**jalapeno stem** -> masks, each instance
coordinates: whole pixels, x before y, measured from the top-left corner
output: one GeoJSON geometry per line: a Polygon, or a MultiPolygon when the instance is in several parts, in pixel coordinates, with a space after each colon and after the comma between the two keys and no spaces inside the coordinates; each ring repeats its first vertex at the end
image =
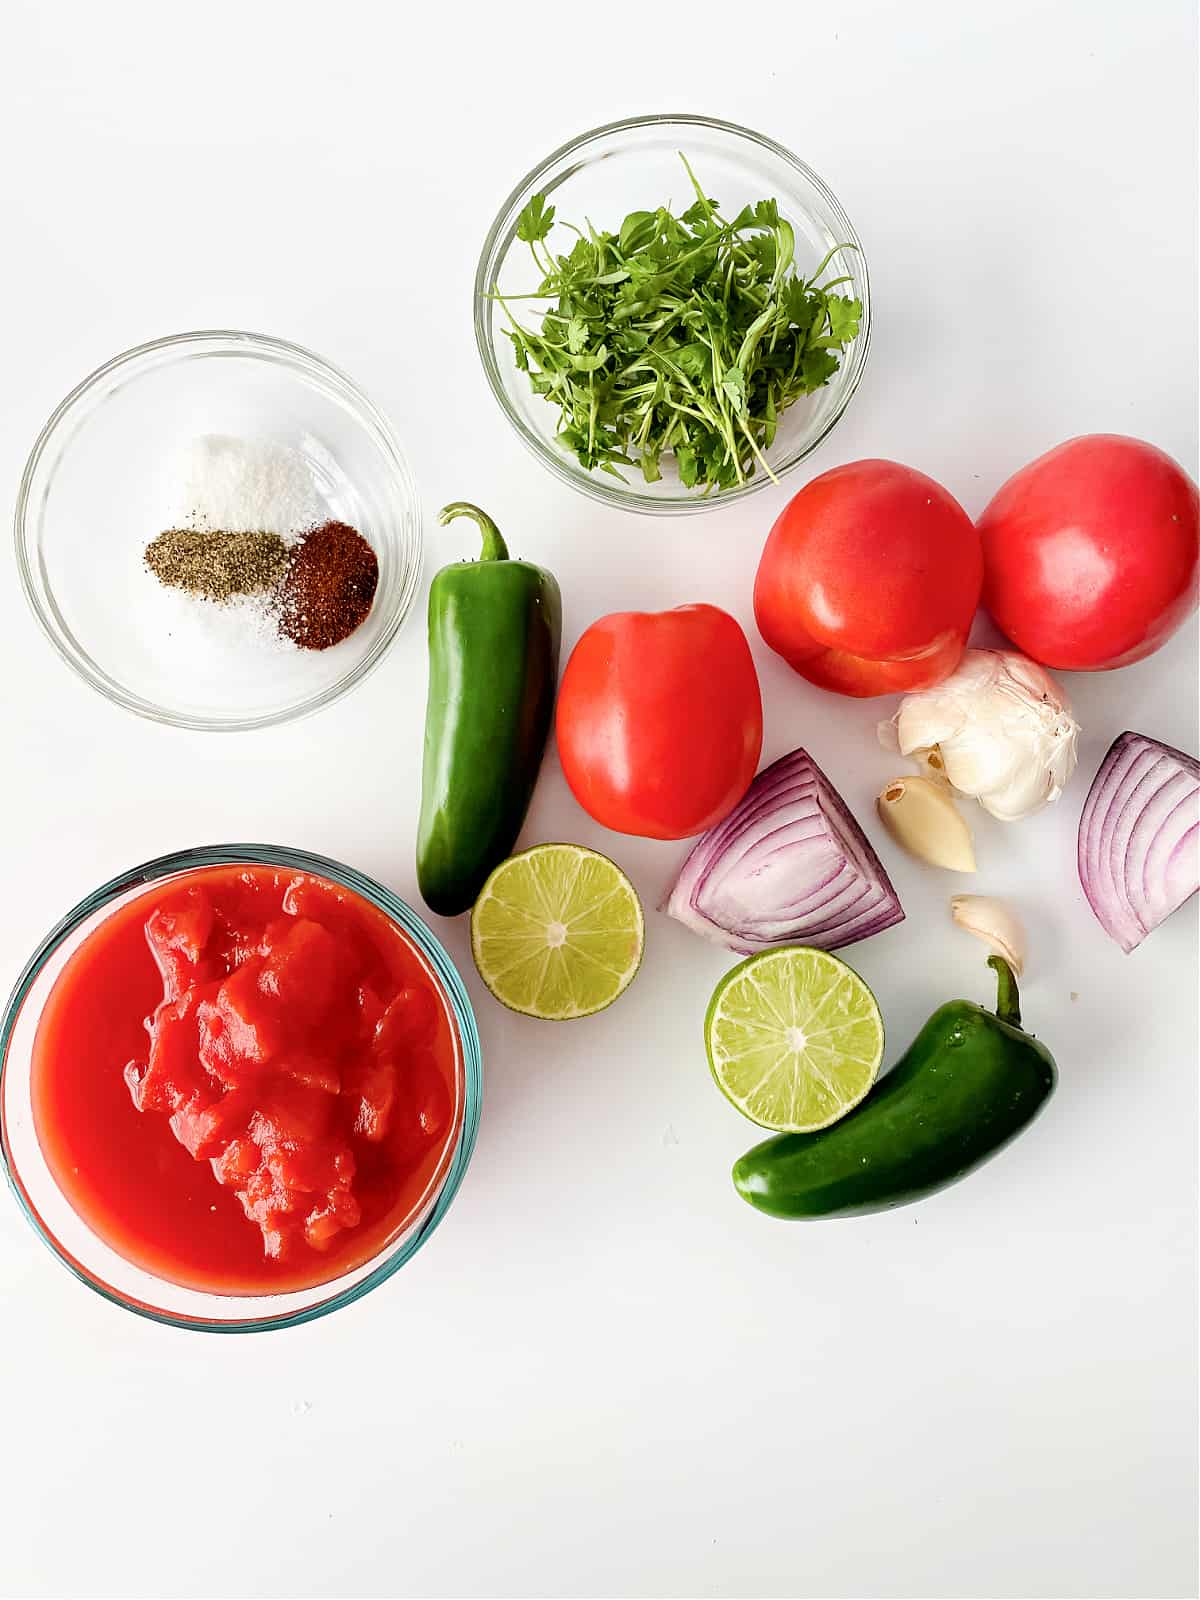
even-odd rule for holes
{"type": "Polygon", "coordinates": [[[1018,1028],[1021,1026],[1021,1018],[1018,987],[1016,978],[1008,962],[999,956],[994,955],[988,958],[988,965],[996,972],[998,983],[998,998],[996,1008],[996,1015],[998,1019],[1018,1028]]]}
{"type": "Polygon", "coordinates": [[[509,554],[506,543],[496,525],[489,515],[480,508],[469,502],[454,502],[441,509],[438,519],[440,524],[446,525],[457,517],[466,516],[475,521],[481,530],[482,540],[481,561],[508,560],[509,554]]]}

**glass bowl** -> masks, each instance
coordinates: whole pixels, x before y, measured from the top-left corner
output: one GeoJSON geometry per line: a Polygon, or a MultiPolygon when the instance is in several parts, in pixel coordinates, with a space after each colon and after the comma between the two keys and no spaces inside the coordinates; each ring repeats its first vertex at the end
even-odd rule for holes
{"type": "Polygon", "coordinates": [[[41,942],[15,983],[0,1024],[0,1157],[17,1202],[46,1244],[80,1281],[116,1305],[156,1321],[183,1328],[222,1333],[264,1331],[304,1323],[351,1304],[393,1275],[422,1245],[448,1210],[469,1162],[477,1133],[482,1091],[480,1043],[470,1001],[450,957],[417,914],[387,888],[346,865],[302,850],[257,844],[231,844],[188,849],[147,862],[100,886],[65,916],[41,942]],[[109,913],[147,887],[197,867],[231,864],[260,864],[318,874],[367,899],[392,919],[415,946],[446,999],[455,1026],[459,1061],[459,1132],[440,1171],[413,1218],[373,1258],[341,1276],[314,1287],[260,1296],[210,1293],[181,1287],[132,1264],[98,1237],[71,1208],[57,1186],[43,1157],[34,1126],[30,1083],[32,1046],[42,1007],[67,958],[109,913]]]}
{"type": "Polygon", "coordinates": [[[21,482],[15,518],[16,555],[22,583],[35,616],[59,654],[86,682],[116,703],[153,720],[186,728],[217,731],[267,727],[311,712],[339,698],[379,663],[409,610],[421,575],[421,524],[414,480],[389,422],[344,374],[300,346],[246,332],[204,331],[162,338],[121,353],[82,381],[55,410],[32,448],[21,482]],[[369,616],[346,640],[324,651],[283,648],[275,635],[242,636],[224,609],[159,586],[141,559],[147,542],[176,521],[181,483],[169,475],[172,457],[203,433],[242,436],[290,447],[304,458],[329,517],[353,525],[374,546],[379,562],[378,590],[369,616]]]}
{"type": "Polygon", "coordinates": [[[543,192],[558,211],[547,245],[555,254],[570,250],[574,235],[563,223],[588,221],[598,229],[614,229],[630,210],[691,203],[691,192],[678,152],[684,152],[706,193],[717,198],[728,217],[757,199],[774,198],[796,233],[796,269],[810,274],[832,250],[827,276],[849,275],[851,282],[839,291],[862,301],[860,332],[843,354],[839,370],[825,387],[797,401],[782,414],[776,438],[765,456],[777,480],[787,474],[818,446],[842,416],[862,377],[870,341],[870,293],[866,261],[854,229],[835,196],[817,174],[776,141],[728,122],[697,115],[668,114],[637,117],[599,127],[557,149],[522,179],[504,203],[486,238],[474,283],[474,319],[477,344],[491,389],[523,442],[556,476],[595,499],[644,513],[690,513],[726,504],[771,484],[761,467],[744,485],[709,493],[683,487],[666,457],[661,481],[644,484],[639,468],[625,469],[627,483],[600,471],[588,472],[554,441],[559,409],[531,389],[528,376],[517,368],[504,312],[495,295],[530,295],[540,278],[527,244],[515,237],[520,213],[534,194],[543,192]]]}

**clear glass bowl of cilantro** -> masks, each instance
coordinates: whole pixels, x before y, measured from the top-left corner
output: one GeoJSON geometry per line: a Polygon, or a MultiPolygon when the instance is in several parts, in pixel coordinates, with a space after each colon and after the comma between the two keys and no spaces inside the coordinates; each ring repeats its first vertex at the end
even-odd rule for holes
{"type": "Polygon", "coordinates": [[[652,513],[689,512],[727,502],[777,481],[814,450],[840,419],[862,376],[870,339],[870,296],[866,261],[854,229],[838,201],[816,174],[776,142],[732,124],[694,115],[636,117],[589,132],[548,156],[509,196],[487,237],[476,276],[474,328],[490,386],[522,439],[557,476],[597,499],[652,513]]]}

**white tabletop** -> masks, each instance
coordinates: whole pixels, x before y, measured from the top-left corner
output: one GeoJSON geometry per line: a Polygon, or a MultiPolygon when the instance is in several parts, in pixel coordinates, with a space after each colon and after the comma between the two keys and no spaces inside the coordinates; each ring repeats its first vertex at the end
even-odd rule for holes
{"type": "MultiPolygon", "coordinates": [[[[709,1080],[700,1022],[725,956],[650,911],[645,967],[623,1002],[586,1023],[546,1026],[501,1012],[474,977],[462,921],[444,929],[478,1008],[487,1097],[475,1159],[447,1221],[402,1274],[349,1310],[291,1332],[231,1340],[169,1331],[114,1309],[73,1282],[5,1197],[0,1202],[0,1581],[7,1595],[1136,1596],[1194,1593],[1196,1465],[1196,917],[1183,912],[1130,958],[1104,937],[1081,899],[1073,864],[1078,809],[1104,749],[1127,726],[1195,748],[1195,623],[1137,668],[1068,681],[1084,730],[1080,773],[1059,807],[1009,830],[978,818],[979,886],[1018,902],[1032,933],[1025,1019],[1056,1051],[1062,1084],[1038,1126],[969,1182],[912,1210],[823,1226],[786,1226],[754,1213],[731,1190],[729,1165],[756,1137],[709,1080]]],[[[602,611],[714,600],[747,624],[765,692],[767,757],[805,743],[879,841],[869,802],[894,765],[873,739],[880,706],[821,695],[791,674],[753,632],[750,585],[761,544],[787,489],[699,518],[655,522],[592,506],[524,453],[487,391],[472,341],[469,292],[482,235],[511,183],[552,147],[586,127],[637,111],[695,109],[758,127],[803,155],[839,194],[866,244],[876,297],[874,346],[859,397],[811,467],[885,454],[930,472],[976,513],[1009,471],[1070,434],[1109,429],[1151,439],[1196,473],[1196,25],[1188,0],[885,4],[859,0],[628,8],[273,4],[18,4],[0,19],[4,338],[0,474],[11,496],[36,429],[75,380],[120,348],[184,327],[249,327],[304,343],[348,370],[392,417],[413,463],[427,520],[427,574],[464,550],[463,528],[437,531],[431,514],[449,498],[476,499],[563,583],[567,645],[602,611]]],[[[5,677],[3,981],[62,910],[119,868],[179,845],[233,839],[293,842],[356,864],[415,900],[413,841],[425,680],[423,596],[383,667],[335,710],[268,735],[176,735],[109,707],[60,665],[28,617],[11,568],[0,593],[0,661],[5,677]]],[[[893,1055],[944,998],[988,995],[979,949],[948,925],[947,882],[884,845],[909,921],[851,952],[886,1012],[893,1055]]],[[[608,834],[577,808],[549,756],[524,839],[571,838],[613,852],[653,908],[681,850],[608,834]]]]}

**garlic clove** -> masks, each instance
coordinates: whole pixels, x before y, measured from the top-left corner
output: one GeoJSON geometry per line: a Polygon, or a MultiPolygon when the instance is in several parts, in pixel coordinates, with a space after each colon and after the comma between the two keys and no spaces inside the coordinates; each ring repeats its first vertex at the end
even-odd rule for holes
{"type": "Polygon", "coordinates": [[[1029,761],[1021,740],[1015,739],[998,723],[983,720],[972,724],[952,743],[944,747],[944,761],[950,784],[962,793],[976,798],[1005,787],[1028,770],[1029,761]]]}
{"type": "Polygon", "coordinates": [[[906,755],[956,737],[968,723],[968,711],[960,696],[942,693],[937,689],[915,693],[904,699],[895,717],[896,736],[901,753],[906,755]]]}
{"type": "Polygon", "coordinates": [[[918,859],[928,864],[955,871],[974,872],[976,868],[971,832],[955,806],[948,790],[925,776],[907,776],[891,781],[877,798],[877,810],[885,827],[897,843],[918,859]]]}
{"type": "Polygon", "coordinates": [[[956,924],[983,941],[993,953],[1007,960],[1017,978],[1024,972],[1027,943],[1024,927],[1014,912],[1003,902],[990,896],[978,895],[956,895],[950,901],[951,916],[956,924]]]}
{"type": "Polygon", "coordinates": [[[917,766],[920,774],[938,786],[949,789],[951,785],[945,762],[939,746],[935,745],[929,748],[913,749],[909,754],[911,759],[917,766]]]}

